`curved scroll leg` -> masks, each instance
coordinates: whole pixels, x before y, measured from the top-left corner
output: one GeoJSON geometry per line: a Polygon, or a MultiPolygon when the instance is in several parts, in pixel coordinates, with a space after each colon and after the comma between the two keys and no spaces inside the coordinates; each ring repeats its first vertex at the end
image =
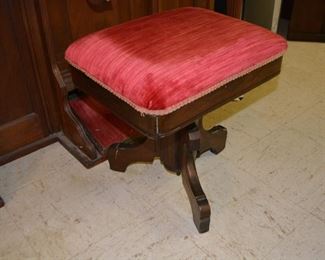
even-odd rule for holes
{"type": "Polygon", "coordinates": [[[125,142],[111,145],[108,151],[108,159],[110,164],[110,168],[116,171],[125,172],[127,167],[131,164],[139,162],[153,162],[156,155],[155,150],[155,141],[144,137],[136,139],[132,140],[128,140],[125,142]]]}
{"type": "Polygon", "coordinates": [[[189,133],[189,141],[183,145],[181,162],[182,164],[182,181],[190,202],[194,222],[200,234],[208,231],[209,229],[211,211],[210,208],[209,203],[204,193],[199,180],[196,169],[195,164],[195,157],[193,152],[188,148],[188,143],[191,143],[191,136],[189,133]]]}
{"type": "Polygon", "coordinates": [[[219,125],[217,126],[212,127],[211,129],[207,130],[204,129],[202,124],[202,120],[199,120],[198,125],[198,126],[200,133],[200,142],[199,155],[209,150],[213,153],[216,154],[220,153],[225,147],[227,135],[227,129],[224,127],[219,125]]]}
{"type": "Polygon", "coordinates": [[[2,198],[0,196],[0,208],[2,208],[5,204],[2,198]]]}

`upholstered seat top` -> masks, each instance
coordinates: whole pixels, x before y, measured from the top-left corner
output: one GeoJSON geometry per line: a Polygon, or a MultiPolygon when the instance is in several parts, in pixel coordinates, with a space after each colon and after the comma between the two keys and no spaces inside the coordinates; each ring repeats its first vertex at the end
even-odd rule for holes
{"type": "Polygon", "coordinates": [[[66,60],[73,66],[83,72],[89,77],[142,113],[154,115],[162,115],[170,113],[186,104],[195,100],[209,93],[231,81],[282,56],[287,47],[286,41],[281,37],[263,28],[201,8],[181,8],[141,18],[87,35],[71,44],[65,54],[66,60]]]}

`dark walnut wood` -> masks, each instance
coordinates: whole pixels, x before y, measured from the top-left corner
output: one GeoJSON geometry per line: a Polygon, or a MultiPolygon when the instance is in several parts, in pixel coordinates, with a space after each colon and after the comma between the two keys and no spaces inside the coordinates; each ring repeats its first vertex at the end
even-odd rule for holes
{"type": "Polygon", "coordinates": [[[288,31],[288,40],[309,41],[314,41],[325,42],[325,0],[315,0],[311,1],[305,0],[297,0],[293,2],[293,8],[290,19],[288,31]]]}
{"type": "MultiPolygon", "coordinates": [[[[70,73],[68,76],[59,67],[60,61],[57,56],[56,49],[56,42],[52,36],[51,31],[51,20],[49,15],[53,14],[48,12],[46,1],[40,1],[39,5],[43,28],[45,32],[45,40],[48,51],[49,60],[53,74],[51,78],[55,87],[57,102],[59,105],[58,111],[60,116],[61,126],[61,131],[55,134],[56,139],[82,163],[86,168],[90,168],[108,158],[98,150],[85,129],[77,117],[72,111],[69,105],[68,98],[68,94],[69,86],[71,86],[71,78],[69,81],[70,73]]],[[[58,5],[55,8],[63,7],[57,1],[58,5]]],[[[65,38],[67,34],[63,34],[65,38]]]]}
{"type": "Polygon", "coordinates": [[[199,120],[197,124],[199,137],[200,139],[200,145],[198,151],[198,155],[202,154],[207,151],[211,151],[212,153],[217,154],[223,150],[225,148],[227,135],[227,129],[224,127],[219,125],[215,126],[208,130],[203,129],[202,120],[203,119],[199,120]]]}
{"type": "Polygon", "coordinates": [[[198,153],[202,153],[208,150],[212,150],[218,154],[225,147],[226,137],[226,129],[222,127],[213,128],[208,131],[204,130],[201,125],[195,123],[170,136],[153,140],[145,137],[118,144],[112,145],[109,150],[108,158],[111,169],[124,172],[130,164],[140,162],[152,162],[155,157],[160,157],[161,162],[168,170],[182,175],[182,181],[190,202],[194,222],[200,234],[209,230],[210,216],[210,206],[201,186],[195,165],[195,159],[198,153]]]}
{"type": "Polygon", "coordinates": [[[94,166],[95,162],[100,161],[100,156],[99,152],[96,148],[95,144],[91,141],[88,135],[86,130],[80,122],[76,115],[72,111],[69,105],[68,100],[68,95],[67,88],[62,78],[60,73],[56,73],[55,75],[58,83],[59,82],[58,90],[60,91],[60,99],[61,105],[60,107],[61,111],[62,127],[64,135],[57,135],[62,145],[68,150],[73,153],[76,157],[80,159],[87,168],[94,166]],[[65,136],[72,142],[66,142],[65,136]]]}
{"type": "Polygon", "coordinates": [[[112,5],[111,0],[87,0],[88,3],[91,8],[96,11],[99,12],[113,8],[112,7],[112,5]]]}
{"type": "Polygon", "coordinates": [[[184,129],[170,136],[155,140],[144,137],[135,141],[131,140],[129,142],[112,145],[109,152],[109,160],[111,169],[124,172],[129,164],[140,162],[152,162],[155,157],[159,156],[162,163],[167,169],[182,175],[183,184],[189,199],[192,210],[194,222],[200,234],[209,230],[210,216],[210,206],[201,186],[195,166],[195,159],[198,153],[202,153],[208,150],[213,150],[218,153],[225,147],[226,135],[226,129],[222,127],[217,127],[217,130],[209,131],[204,130],[201,125],[192,124],[184,129]],[[202,136],[202,132],[207,133],[202,136]]]}
{"type": "Polygon", "coordinates": [[[227,15],[232,16],[237,18],[241,18],[242,17],[242,13],[243,9],[244,0],[227,0],[227,15]]]}
{"type": "Polygon", "coordinates": [[[116,171],[125,172],[128,166],[133,163],[142,162],[153,162],[154,158],[155,158],[156,154],[155,142],[147,137],[139,138],[133,140],[131,139],[119,144],[114,144],[109,148],[108,155],[108,159],[110,164],[110,168],[116,171]]]}
{"type": "Polygon", "coordinates": [[[5,204],[2,198],[0,196],[0,208],[2,208],[5,204]]]}
{"type": "Polygon", "coordinates": [[[0,89],[1,93],[0,100],[0,165],[20,156],[26,154],[20,150],[26,148],[47,137],[55,127],[54,118],[52,125],[49,121],[51,113],[48,109],[51,104],[51,100],[44,105],[44,97],[47,93],[47,82],[43,82],[42,74],[46,73],[46,69],[37,66],[44,61],[44,57],[40,57],[43,51],[41,44],[41,40],[35,35],[39,33],[37,26],[31,16],[35,11],[33,6],[25,6],[22,0],[15,1],[3,0],[0,3],[0,36],[1,40],[0,49],[1,56],[0,83],[0,89]]]}
{"type": "Polygon", "coordinates": [[[209,231],[210,218],[211,212],[209,204],[205,194],[202,189],[196,169],[195,165],[195,161],[196,154],[200,149],[200,130],[195,127],[194,128],[190,128],[182,130],[182,138],[180,154],[181,158],[181,172],[183,185],[185,189],[190,202],[191,207],[193,216],[193,219],[199,233],[203,233],[209,231]]]}

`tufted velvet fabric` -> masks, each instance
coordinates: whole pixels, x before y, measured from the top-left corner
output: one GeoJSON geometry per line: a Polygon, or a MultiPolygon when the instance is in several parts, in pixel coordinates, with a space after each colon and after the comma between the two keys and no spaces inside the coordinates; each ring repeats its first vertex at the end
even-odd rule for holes
{"type": "Polygon", "coordinates": [[[162,115],[170,113],[184,105],[207,94],[230,81],[235,79],[283,55],[287,47],[286,41],[281,37],[263,28],[201,8],[181,8],[141,18],[88,35],[71,44],[65,54],[66,60],[73,66],[80,70],[108,90],[132,106],[141,113],[156,115],[162,115]]]}

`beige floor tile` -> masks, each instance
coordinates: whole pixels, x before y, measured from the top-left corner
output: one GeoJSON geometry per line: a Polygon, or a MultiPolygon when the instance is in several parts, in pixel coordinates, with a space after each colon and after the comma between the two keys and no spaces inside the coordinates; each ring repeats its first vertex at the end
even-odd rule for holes
{"type": "Polygon", "coordinates": [[[228,131],[228,135],[226,149],[222,152],[229,157],[242,151],[249,146],[257,142],[278,128],[283,124],[289,122],[312,107],[323,98],[318,93],[314,93],[306,89],[302,90],[294,88],[284,81],[277,78],[260,86],[247,94],[243,100],[239,102],[233,102],[228,104],[223,107],[223,121],[219,122],[220,116],[217,110],[207,115],[205,120],[208,128],[217,123],[227,127],[228,131]]]}
{"type": "Polygon", "coordinates": [[[258,138],[257,137],[252,135],[246,131],[241,128],[240,123],[241,122],[236,122],[235,116],[227,121],[224,121],[221,125],[227,128],[228,133],[227,136],[226,146],[224,150],[223,150],[221,154],[229,157],[233,155],[234,154],[239,153],[249,146],[253,144],[258,142],[258,138]]]}
{"type": "Polygon", "coordinates": [[[311,71],[315,74],[322,72],[321,67],[318,67],[324,64],[323,62],[325,57],[325,43],[297,42],[289,42],[289,47],[284,59],[285,65],[300,67],[307,71],[311,71]]]}
{"type": "MultiPolygon", "coordinates": [[[[293,128],[301,133],[305,135],[309,138],[314,140],[318,144],[325,146],[325,95],[323,100],[315,104],[311,109],[300,115],[291,122],[287,123],[286,126],[293,128]]],[[[323,150],[323,159],[325,162],[325,153],[323,150]]],[[[324,87],[325,90],[325,84],[324,87]]]]}
{"type": "Polygon", "coordinates": [[[260,259],[289,234],[294,231],[297,226],[307,217],[305,212],[285,201],[277,194],[260,185],[258,189],[254,188],[235,202],[231,203],[217,212],[213,210],[212,213],[210,234],[206,240],[199,240],[197,234],[192,235],[198,246],[204,248],[213,254],[215,245],[213,237],[220,238],[223,246],[234,252],[239,257],[236,259],[260,259]]]}
{"type": "MultiPolygon", "coordinates": [[[[249,173],[259,178],[269,184],[274,180],[276,175],[282,174],[286,174],[287,170],[291,168],[297,168],[297,165],[302,165],[306,167],[305,163],[309,162],[306,158],[306,156],[319,152],[319,145],[313,140],[302,134],[296,130],[291,128],[282,128],[266,137],[257,144],[252,145],[241,154],[228,158],[249,173]]],[[[311,162],[308,166],[313,167],[318,167],[311,162]]]]}
{"type": "Polygon", "coordinates": [[[325,223],[325,189],[324,189],[322,194],[318,196],[320,196],[320,203],[317,205],[312,213],[315,216],[320,219],[325,223]]]}
{"type": "MultiPolygon", "coordinates": [[[[257,100],[262,98],[271,92],[274,91],[275,85],[271,83],[271,86],[262,86],[248,94],[245,97],[242,101],[236,102],[231,102],[227,104],[220,109],[218,109],[208,114],[204,119],[204,124],[206,128],[210,128],[215,125],[219,124],[227,128],[228,132],[226,147],[222,154],[231,155],[239,152],[248,146],[256,142],[266,135],[270,133],[270,130],[268,126],[269,121],[263,120],[263,115],[261,112],[252,110],[253,104],[257,100]],[[255,95],[252,95],[256,92],[259,92],[255,95]],[[258,124],[255,123],[258,118],[258,124]],[[218,111],[221,110],[221,113],[218,111]]],[[[276,124],[275,122],[273,128],[274,128],[276,124]]]]}
{"type": "Polygon", "coordinates": [[[145,201],[151,205],[154,206],[163,198],[174,192],[183,186],[181,185],[180,177],[173,173],[167,171],[164,167],[159,160],[155,160],[153,164],[141,165],[133,165],[128,168],[126,172],[119,175],[119,179],[122,183],[126,183],[127,185],[126,189],[137,196],[139,196],[145,201]]]}
{"type": "Polygon", "coordinates": [[[209,171],[200,178],[202,186],[204,186],[204,190],[212,206],[217,210],[223,207],[231,202],[236,201],[244,194],[250,190],[259,186],[260,185],[257,179],[243,171],[226,158],[222,158],[223,160],[220,159],[217,163],[213,163],[213,158],[207,163],[211,164],[215,164],[215,167],[209,171]]]}
{"type": "Polygon", "coordinates": [[[300,225],[286,238],[276,247],[267,255],[266,259],[272,260],[276,259],[281,260],[304,260],[308,259],[317,260],[321,260],[325,259],[325,224],[311,216],[309,217],[300,225]]]}
{"type": "Polygon", "coordinates": [[[71,154],[66,151],[60,144],[56,143],[41,149],[24,157],[19,159],[0,167],[0,190],[4,197],[8,194],[17,190],[26,184],[32,183],[33,181],[50,176],[57,170],[59,170],[65,165],[69,164],[70,160],[74,160],[71,154]]]}
{"type": "Polygon", "coordinates": [[[42,191],[40,187],[32,183],[11,194],[10,199],[7,203],[6,207],[13,221],[19,228],[26,239],[41,259],[67,259],[84,248],[86,244],[82,245],[82,241],[79,239],[80,235],[73,224],[73,220],[59,211],[54,203],[45,199],[46,197],[42,196],[42,191]]]}
{"type": "Polygon", "coordinates": [[[172,213],[166,214],[168,212],[168,208],[165,212],[151,211],[146,211],[142,219],[139,219],[131,225],[126,225],[111,233],[99,242],[92,245],[84,251],[75,256],[73,259],[122,259],[178,259],[212,259],[199,248],[172,223],[177,216],[172,215],[172,213]]]}
{"type": "Polygon", "coordinates": [[[268,136],[259,143],[248,148],[245,153],[232,160],[244,170],[251,174],[275,190],[279,191],[283,197],[309,211],[313,210],[318,201],[314,199],[319,197],[320,188],[325,184],[324,165],[324,147],[306,135],[291,127],[287,126],[282,128],[268,136]]]}
{"type": "MultiPolygon", "coordinates": [[[[156,207],[164,198],[170,199],[170,195],[182,189],[183,189],[182,178],[173,173],[167,171],[161,163],[157,160],[151,165],[142,166],[138,165],[129,167],[126,173],[122,173],[119,178],[123,183],[127,183],[126,189],[137,196],[139,196],[153,207],[156,207]]],[[[225,171],[225,166],[220,165],[224,159],[209,152],[200,156],[196,161],[196,167],[200,176],[203,176],[217,167],[222,167],[220,170],[222,171],[221,176],[225,171]]]]}
{"type": "Polygon", "coordinates": [[[77,160],[73,159],[70,164],[66,167],[62,167],[60,171],[55,171],[51,176],[38,180],[33,183],[38,186],[43,195],[43,199],[48,201],[54,203],[64,200],[77,198],[87,194],[93,191],[97,191],[105,189],[105,183],[113,180],[115,175],[111,175],[108,163],[103,163],[89,170],[84,167],[77,160]]]}
{"type": "MultiPolygon", "coordinates": [[[[258,99],[252,106],[252,110],[258,111],[262,114],[261,118],[269,129],[274,130],[282,124],[292,120],[293,119],[310,108],[316,103],[321,101],[321,96],[317,93],[308,90],[308,88],[297,88],[293,86],[289,83],[283,80],[274,80],[277,84],[277,89],[261,99],[258,99]]],[[[261,87],[268,87],[268,84],[272,84],[272,80],[261,87]]],[[[256,121],[256,125],[260,122],[256,121]]],[[[255,94],[254,92],[251,94],[255,94]]]]}
{"type": "MultiPolygon", "coordinates": [[[[102,188],[77,198],[71,196],[63,200],[51,200],[51,196],[46,195],[47,191],[43,186],[36,184],[28,185],[12,194],[12,199],[7,203],[7,207],[14,221],[22,230],[24,235],[42,259],[66,259],[87,248],[92,241],[96,241],[113,231],[124,225],[129,225],[139,216],[149,209],[145,202],[138,199],[124,189],[123,183],[118,184],[112,180],[111,186],[106,190],[102,188]]],[[[58,183],[53,183],[54,186],[58,183]]]]}
{"type": "MultiPolygon", "coordinates": [[[[295,64],[291,64],[283,67],[283,73],[280,73],[279,80],[289,86],[292,90],[295,90],[295,93],[302,91],[303,92],[308,91],[315,95],[324,96],[325,92],[324,88],[325,84],[325,77],[324,73],[320,70],[314,70],[314,66],[311,67],[314,71],[307,70],[295,64]]],[[[318,65],[321,67],[322,65],[318,65]]]]}
{"type": "Polygon", "coordinates": [[[0,210],[0,230],[1,234],[0,239],[0,259],[4,260],[6,259],[10,260],[11,259],[38,259],[37,255],[24,237],[22,233],[12,220],[5,207],[0,210]]]}
{"type": "Polygon", "coordinates": [[[140,218],[143,218],[146,212],[152,208],[143,200],[137,196],[131,193],[126,189],[124,183],[114,183],[106,190],[92,192],[75,200],[68,200],[60,202],[56,205],[57,209],[74,222],[76,230],[81,234],[80,239],[85,242],[88,246],[94,242],[99,240],[122,227],[131,225],[140,218]]]}
{"type": "MultiPolygon", "coordinates": [[[[234,201],[237,201],[240,197],[251,189],[258,187],[259,184],[254,177],[248,174],[232,164],[229,160],[221,156],[211,155],[205,155],[205,163],[214,166],[203,172],[204,167],[197,167],[197,169],[201,184],[210,204],[211,208],[216,212],[222,211],[222,208],[226,205],[234,201]]],[[[171,192],[157,201],[155,208],[159,211],[168,208],[186,219],[192,226],[193,224],[191,217],[190,205],[184,188],[181,182],[181,177],[179,177],[179,181],[178,190],[173,193],[171,192]]],[[[202,159],[202,157],[197,159],[197,163],[202,159]]]]}

